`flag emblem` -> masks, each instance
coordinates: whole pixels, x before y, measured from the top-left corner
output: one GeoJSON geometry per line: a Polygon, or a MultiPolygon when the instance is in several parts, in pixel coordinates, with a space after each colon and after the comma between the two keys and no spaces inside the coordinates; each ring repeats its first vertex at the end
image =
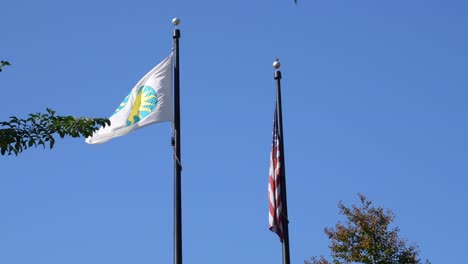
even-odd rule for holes
{"type": "MultiPolygon", "coordinates": [[[[135,99],[135,102],[131,110],[131,113],[129,117],[126,122],[126,126],[129,126],[135,124],[155,110],[158,102],[157,93],[151,86],[146,85],[142,86],[138,89],[137,95],[135,99]]],[[[127,104],[132,93],[131,91],[124,99],[119,106],[114,112],[112,116],[116,114],[122,110],[127,104]]]]}
{"type": "Polygon", "coordinates": [[[158,100],[157,99],[157,92],[151,87],[146,85],[140,87],[137,94],[131,113],[126,123],[127,127],[138,122],[142,119],[149,115],[156,108],[158,100]]]}
{"type": "Polygon", "coordinates": [[[129,92],[129,93],[124,99],[119,106],[114,112],[111,116],[113,116],[123,109],[127,104],[129,100],[130,96],[132,92],[129,92]]]}

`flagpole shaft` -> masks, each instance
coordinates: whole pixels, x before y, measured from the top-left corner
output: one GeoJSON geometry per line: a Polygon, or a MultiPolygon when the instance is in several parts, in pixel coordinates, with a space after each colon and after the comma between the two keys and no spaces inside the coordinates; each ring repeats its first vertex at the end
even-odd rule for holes
{"type": "Polygon", "coordinates": [[[181,143],[180,136],[181,132],[180,127],[180,84],[179,61],[179,47],[180,29],[174,29],[173,39],[174,41],[174,52],[175,56],[174,71],[174,264],[182,264],[182,215],[181,182],[181,143]]]}
{"type": "Polygon", "coordinates": [[[285,153],[283,141],[284,140],[282,116],[281,86],[281,73],[279,70],[275,70],[274,77],[276,81],[276,86],[277,106],[278,112],[277,110],[278,129],[280,136],[280,140],[279,145],[281,150],[280,161],[281,167],[280,165],[281,181],[281,193],[283,209],[283,217],[284,221],[282,221],[283,233],[283,264],[290,264],[289,234],[288,223],[289,225],[287,206],[286,184],[285,161],[285,153]]]}

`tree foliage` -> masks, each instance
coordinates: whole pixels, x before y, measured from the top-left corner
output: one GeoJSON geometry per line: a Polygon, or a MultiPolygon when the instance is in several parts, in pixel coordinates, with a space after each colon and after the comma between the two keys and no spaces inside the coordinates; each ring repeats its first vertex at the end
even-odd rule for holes
{"type": "Polygon", "coordinates": [[[354,263],[377,264],[418,264],[423,262],[418,258],[419,252],[416,244],[412,243],[408,244],[405,240],[398,238],[399,228],[389,228],[395,216],[390,209],[385,210],[380,207],[374,207],[371,202],[364,195],[359,194],[361,203],[359,207],[354,205],[350,208],[346,207],[341,201],[338,205],[341,214],[347,218],[345,223],[338,222],[333,228],[325,228],[324,232],[332,242],[329,246],[331,253],[332,261],[326,260],[323,256],[319,257],[312,257],[310,261],[305,261],[304,264],[343,264],[354,263]]]}
{"type": "Polygon", "coordinates": [[[7,154],[9,155],[13,154],[17,155],[28,148],[32,147],[43,146],[44,148],[48,145],[51,150],[54,146],[55,142],[54,136],[59,135],[61,139],[66,136],[75,137],[88,137],[101,126],[110,125],[110,120],[102,118],[87,118],[81,117],[77,118],[72,116],[55,116],[55,110],[47,109],[45,113],[30,114],[27,119],[21,119],[14,116],[10,117],[10,121],[0,122],[0,153],[3,155],[7,154]]]}
{"type": "Polygon", "coordinates": [[[7,61],[5,61],[1,60],[0,63],[0,73],[2,71],[5,66],[7,66],[12,65],[7,61]]]}

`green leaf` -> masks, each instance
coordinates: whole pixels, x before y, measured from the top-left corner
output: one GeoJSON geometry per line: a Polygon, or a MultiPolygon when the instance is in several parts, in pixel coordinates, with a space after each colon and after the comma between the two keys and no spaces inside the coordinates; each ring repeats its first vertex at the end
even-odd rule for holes
{"type": "Polygon", "coordinates": [[[55,143],[55,139],[51,137],[50,144],[50,149],[52,149],[55,143]]]}
{"type": "Polygon", "coordinates": [[[10,121],[0,122],[2,129],[0,129],[0,148],[2,155],[8,154],[9,155],[13,154],[17,155],[26,149],[35,146],[41,145],[45,148],[48,141],[51,150],[55,144],[54,134],[58,134],[62,139],[66,136],[75,137],[88,137],[101,126],[110,125],[110,120],[102,118],[93,118],[66,116],[55,116],[55,111],[48,108],[44,114],[39,113],[29,114],[27,119],[20,119],[14,116],[10,117],[10,121]]]}

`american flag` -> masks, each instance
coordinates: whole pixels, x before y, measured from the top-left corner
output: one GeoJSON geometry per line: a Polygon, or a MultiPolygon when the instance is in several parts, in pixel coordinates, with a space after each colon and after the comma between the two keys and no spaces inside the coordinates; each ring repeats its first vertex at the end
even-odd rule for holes
{"type": "Polygon", "coordinates": [[[281,242],[283,241],[283,225],[282,221],[283,216],[282,207],[281,179],[282,175],[281,174],[280,169],[282,165],[280,162],[281,149],[280,148],[280,136],[278,130],[277,111],[275,107],[275,112],[273,128],[273,141],[270,156],[269,181],[268,191],[269,203],[269,229],[274,232],[278,235],[281,242]]]}

